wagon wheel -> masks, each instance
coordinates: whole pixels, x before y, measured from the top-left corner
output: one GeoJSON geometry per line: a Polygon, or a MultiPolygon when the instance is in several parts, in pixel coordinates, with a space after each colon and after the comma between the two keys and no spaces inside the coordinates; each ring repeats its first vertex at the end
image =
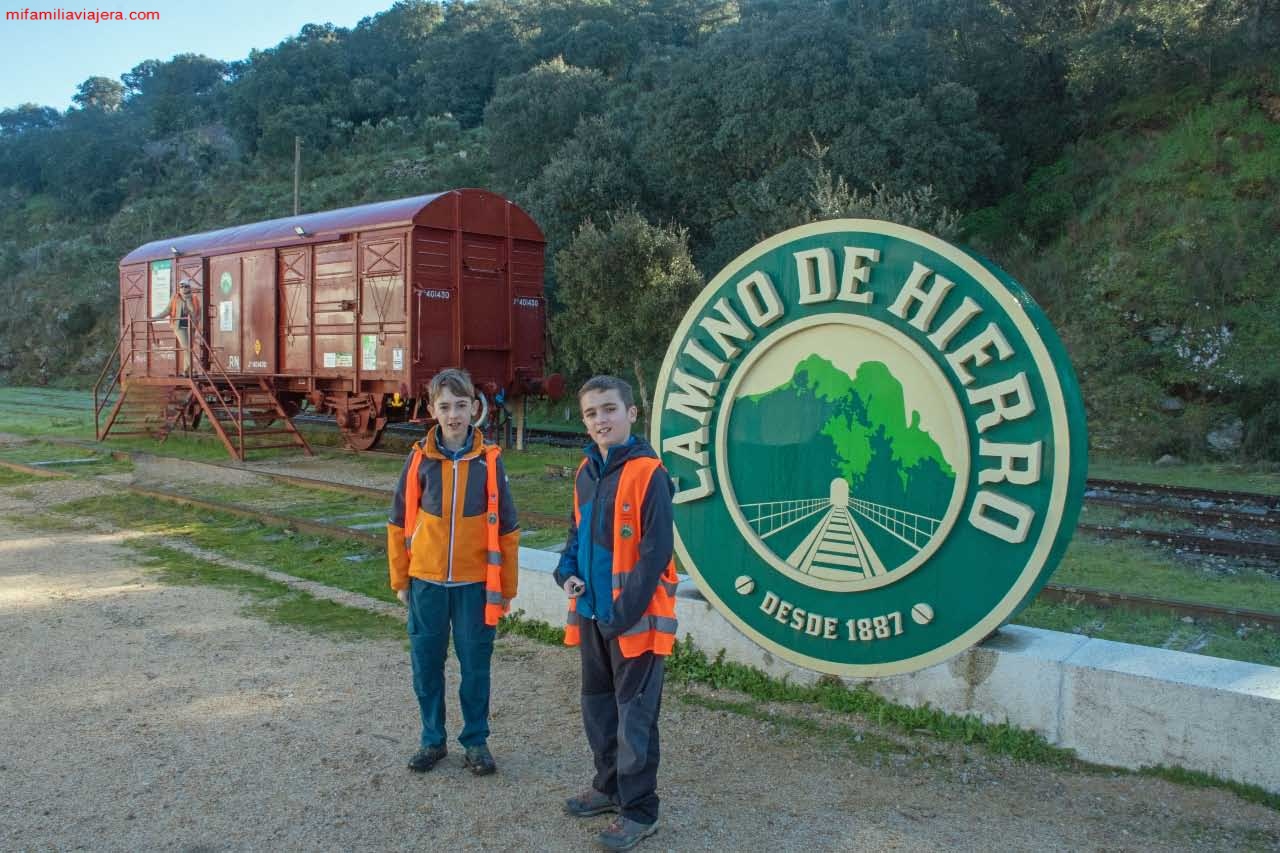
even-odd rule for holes
{"type": "Polygon", "coordinates": [[[371,449],[378,443],[387,421],[385,416],[378,416],[375,408],[370,407],[350,413],[350,417],[346,419],[339,419],[344,442],[347,447],[356,451],[363,451],[371,449]]]}
{"type": "Polygon", "coordinates": [[[372,449],[379,441],[382,434],[382,428],[373,428],[360,431],[346,429],[342,430],[343,439],[346,446],[354,451],[364,451],[372,449]]]}

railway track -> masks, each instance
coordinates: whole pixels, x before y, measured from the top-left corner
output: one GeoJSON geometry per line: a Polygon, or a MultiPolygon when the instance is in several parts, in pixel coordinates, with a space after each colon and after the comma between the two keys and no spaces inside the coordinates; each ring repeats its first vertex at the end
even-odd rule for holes
{"type": "MultiPolygon", "coordinates": [[[[1179,488],[1173,490],[1179,500],[1195,494],[1200,501],[1209,501],[1212,496],[1229,496],[1237,505],[1233,508],[1171,507],[1152,503],[1146,484],[1107,480],[1090,480],[1090,484],[1109,491],[1087,495],[1086,504],[1110,507],[1141,515],[1168,515],[1189,520],[1206,528],[1212,532],[1173,531],[1115,524],[1079,524],[1081,531],[1102,539],[1136,541],[1171,548],[1181,552],[1244,558],[1256,558],[1280,563],[1280,542],[1273,538],[1250,537],[1242,532],[1255,528],[1267,531],[1280,530],[1280,514],[1257,508],[1280,499],[1268,495],[1179,488]],[[1142,500],[1123,495],[1146,495],[1142,500]],[[1120,492],[1121,486],[1130,487],[1127,493],[1120,492]],[[1253,509],[1241,509],[1242,504],[1253,509]]],[[[405,450],[347,451],[381,457],[402,458],[405,450]]],[[[571,434],[542,431],[542,435],[553,435],[579,444],[581,437],[571,434]]],[[[325,418],[308,418],[308,425],[333,421],[325,418]]],[[[188,433],[213,440],[215,436],[199,433],[188,433]]],[[[420,426],[416,425],[409,432],[420,435],[420,426]]],[[[336,426],[329,426],[336,433],[336,426]]]]}
{"type": "Polygon", "coordinates": [[[1172,498],[1211,503],[1215,505],[1226,504],[1242,505],[1261,508],[1262,515],[1280,514],[1280,496],[1231,490],[1218,490],[1114,480],[1089,478],[1085,487],[1090,491],[1115,493],[1122,495],[1140,495],[1167,499],[1172,498]]]}
{"type": "Polygon", "coordinates": [[[73,411],[92,415],[93,410],[91,406],[81,406],[46,403],[36,403],[6,400],[0,403],[4,408],[15,408],[25,410],[29,410],[33,413],[38,413],[45,410],[68,411],[73,411]]]}
{"type": "Polygon", "coordinates": [[[1080,523],[1076,529],[1102,539],[1138,541],[1161,545],[1185,552],[1247,558],[1258,558],[1280,562],[1280,544],[1248,538],[1234,538],[1173,531],[1166,531],[1118,526],[1080,523]]]}

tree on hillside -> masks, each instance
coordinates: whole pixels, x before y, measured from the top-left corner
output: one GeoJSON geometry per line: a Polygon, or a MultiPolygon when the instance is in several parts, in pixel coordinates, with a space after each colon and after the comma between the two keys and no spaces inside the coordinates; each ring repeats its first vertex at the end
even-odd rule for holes
{"type": "Polygon", "coordinates": [[[116,111],[120,107],[124,99],[125,89],[124,85],[118,81],[109,78],[98,76],[93,76],[81,83],[72,99],[81,108],[87,110],[116,111]]]}
{"type": "Polygon", "coordinates": [[[609,83],[600,72],[571,66],[558,57],[500,82],[485,111],[484,125],[489,135],[489,148],[493,174],[499,185],[509,190],[514,189],[535,176],[569,137],[582,119],[602,111],[609,83]]]}
{"type": "Polygon", "coordinates": [[[632,158],[630,133],[617,123],[617,117],[611,114],[585,119],[576,128],[571,139],[560,148],[537,176],[517,197],[539,222],[552,250],[568,242],[585,221],[592,219],[603,220],[624,199],[644,210],[644,184],[640,170],[632,158]]]}
{"type": "Polygon", "coordinates": [[[550,323],[561,367],[576,377],[602,372],[623,373],[629,370],[635,377],[644,413],[651,410],[647,369],[659,364],[681,317],[704,283],[690,259],[684,228],[651,224],[633,210],[611,216],[603,231],[589,221],[556,257],[560,309],[550,323]]]}
{"type": "Polygon", "coordinates": [[[350,105],[349,89],[351,84],[349,57],[343,39],[346,31],[329,26],[319,27],[308,25],[296,36],[266,51],[254,51],[228,88],[227,123],[245,150],[283,159],[292,155],[295,136],[301,136],[309,150],[321,150],[334,140],[333,123],[347,119],[350,105]]]}
{"type": "Polygon", "coordinates": [[[150,137],[156,139],[214,120],[216,105],[214,96],[221,89],[229,70],[227,63],[206,56],[188,53],[177,55],[167,62],[146,60],[121,77],[126,90],[126,102],[130,111],[142,117],[150,137]]]}
{"type": "Polygon", "coordinates": [[[18,107],[0,110],[0,136],[15,136],[31,130],[52,128],[57,125],[61,114],[54,108],[26,102],[18,107]]]}
{"type": "Polygon", "coordinates": [[[408,77],[419,93],[418,108],[420,115],[452,114],[466,128],[480,125],[486,104],[492,96],[499,79],[527,69],[533,62],[522,36],[525,26],[521,7],[496,0],[474,0],[474,2],[452,2],[445,6],[444,20],[434,32],[426,50],[408,71],[408,77]]]}

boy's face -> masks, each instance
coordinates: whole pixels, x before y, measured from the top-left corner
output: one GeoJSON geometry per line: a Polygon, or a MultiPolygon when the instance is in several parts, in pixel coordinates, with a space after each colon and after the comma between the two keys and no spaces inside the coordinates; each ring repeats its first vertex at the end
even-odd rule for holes
{"type": "Polygon", "coordinates": [[[623,444],[628,440],[631,434],[631,425],[636,421],[638,413],[636,406],[625,406],[619,392],[615,389],[588,391],[581,396],[580,401],[583,422],[590,436],[602,453],[606,453],[609,448],[623,444]]]}
{"type": "Polygon", "coordinates": [[[455,395],[448,387],[441,389],[429,406],[432,416],[438,421],[445,444],[455,449],[461,446],[466,437],[468,427],[478,412],[479,403],[475,400],[455,395]]]}

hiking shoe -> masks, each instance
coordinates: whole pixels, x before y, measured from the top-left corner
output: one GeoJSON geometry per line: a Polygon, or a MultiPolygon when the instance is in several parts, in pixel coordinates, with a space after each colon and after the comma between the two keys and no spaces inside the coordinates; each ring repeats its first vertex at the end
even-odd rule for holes
{"type": "Polygon", "coordinates": [[[622,851],[629,850],[635,846],[642,840],[655,832],[657,828],[657,823],[645,824],[623,817],[619,816],[603,831],[597,837],[600,843],[607,849],[615,851],[622,851]]]}
{"type": "Polygon", "coordinates": [[[407,765],[410,770],[421,773],[429,771],[442,759],[447,755],[447,748],[443,745],[420,749],[411,759],[407,765]]]}
{"type": "Polygon", "coordinates": [[[492,774],[497,770],[495,761],[486,744],[465,748],[464,765],[470,770],[473,775],[479,776],[492,774]]]}
{"type": "Polygon", "coordinates": [[[606,794],[592,788],[585,792],[567,799],[564,804],[564,812],[568,815],[576,817],[588,817],[608,812],[617,812],[619,808],[618,804],[606,794]]]}

